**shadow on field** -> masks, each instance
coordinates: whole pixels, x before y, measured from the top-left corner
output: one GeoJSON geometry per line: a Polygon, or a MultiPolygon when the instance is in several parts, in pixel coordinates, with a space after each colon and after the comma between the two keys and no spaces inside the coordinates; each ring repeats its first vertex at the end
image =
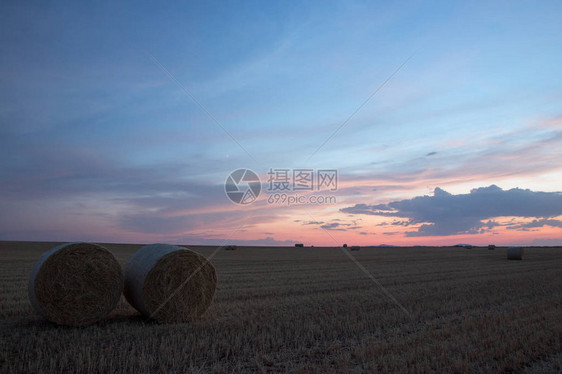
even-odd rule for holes
{"type": "Polygon", "coordinates": [[[161,324],[157,321],[149,319],[139,314],[128,315],[122,314],[113,314],[106,319],[87,326],[73,326],[59,325],[37,316],[30,316],[30,318],[22,319],[14,322],[11,326],[20,330],[32,330],[35,332],[41,332],[50,331],[54,329],[58,331],[71,331],[84,330],[119,327],[126,325],[129,327],[136,326],[156,326],[161,324]]]}

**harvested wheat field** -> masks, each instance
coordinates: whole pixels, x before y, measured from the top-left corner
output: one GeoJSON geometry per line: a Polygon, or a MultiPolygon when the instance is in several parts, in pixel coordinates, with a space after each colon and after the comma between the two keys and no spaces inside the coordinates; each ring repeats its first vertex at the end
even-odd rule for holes
{"type": "MultiPolygon", "coordinates": [[[[212,259],[218,278],[217,290],[210,308],[200,319],[188,324],[167,324],[146,320],[122,298],[116,310],[99,323],[85,327],[63,327],[50,323],[35,313],[28,299],[27,284],[32,267],[42,253],[60,243],[0,242],[0,310],[1,316],[0,373],[34,372],[135,372],[295,372],[299,373],[362,372],[559,372],[562,367],[562,248],[526,248],[523,261],[507,261],[505,247],[490,251],[486,248],[364,248],[352,254],[409,313],[399,307],[349,259],[343,248],[272,248],[238,247],[237,251],[219,250],[212,259]]],[[[116,256],[122,266],[141,245],[122,245],[102,244],[116,256]]],[[[215,247],[190,247],[207,258],[216,251],[215,247]]]]}

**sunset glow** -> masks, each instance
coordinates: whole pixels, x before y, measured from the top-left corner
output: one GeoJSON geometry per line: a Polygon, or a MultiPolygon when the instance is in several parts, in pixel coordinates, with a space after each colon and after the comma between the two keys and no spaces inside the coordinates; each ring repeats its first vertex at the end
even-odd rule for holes
{"type": "Polygon", "coordinates": [[[363,245],[423,245],[486,244],[562,245],[562,73],[562,27],[559,2],[524,3],[512,7],[507,4],[447,3],[434,8],[420,4],[396,9],[392,4],[342,3],[280,6],[267,3],[244,6],[222,4],[221,11],[210,11],[210,5],[137,6],[130,10],[102,4],[84,12],[85,5],[70,4],[46,8],[15,2],[2,11],[2,105],[0,109],[0,240],[17,240],[203,244],[292,245],[297,242],[318,246],[363,245]],[[326,204],[268,204],[268,171],[272,168],[337,170],[337,190],[299,191],[300,196],[333,196],[337,202],[326,204]],[[263,189],[255,202],[244,205],[231,202],[225,192],[225,182],[231,172],[244,167],[257,172],[263,189]]]}

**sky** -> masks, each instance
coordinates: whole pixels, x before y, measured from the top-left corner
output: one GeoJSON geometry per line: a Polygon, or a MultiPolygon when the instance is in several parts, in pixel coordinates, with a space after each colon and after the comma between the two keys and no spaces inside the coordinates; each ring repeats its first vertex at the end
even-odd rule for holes
{"type": "MultiPolygon", "coordinates": [[[[457,243],[511,245],[562,245],[562,5],[559,1],[389,2],[344,1],[292,2],[101,2],[94,4],[5,1],[0,7],[0,240],[79,241],[141,243],[288,245],[298,242],[316,246],[355,245],[452,245],[457,243]],[[249,169],[257,175],[260,194],[246,205],[231,201],[224,188],[228,176],[237,169],[249,169]],[[323,170],[330,170],[337,184],[320,185],[318,177],[323,170]],[[299,189],[295,176],[312,176],[312,189],[299,189]]],[[[232,182],[242,192],[249,190],[250,183],[243,178],[232,182]]]]}

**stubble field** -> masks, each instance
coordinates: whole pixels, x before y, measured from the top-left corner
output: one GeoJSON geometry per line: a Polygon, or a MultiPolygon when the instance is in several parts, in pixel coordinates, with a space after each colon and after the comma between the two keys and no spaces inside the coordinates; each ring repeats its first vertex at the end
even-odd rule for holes
{"type": "MultiPolygon", "coordinates": [[[[0,373],[79,372],[97,373],[114,372],[154,373],[161,372],[298,372],[302,373],[359,372],[559,372],[562,367],[562,248],[526,248],[524,261],[507,261],[505,247],[491,251],[484,248],[365,248],[351,253],[407,311],[398,306],[338,248],[271,248],[239,247],[237,251],[218,251],[211,261],[216,267],[219,283],[213,304],[201,320],[191,324],[167,325],[144,320],[124,299],[105,322],[83,328],[59,327],[43,320],[33,312],[27,296],[28,275],[40,254],[59,243],[0,242],[0,373]]],[[[142,245],[105,244],[124,265],[131,254],[142,245]]],[[[216,247],[189,247],[208,257],[215,251],[216,247]]]]}

